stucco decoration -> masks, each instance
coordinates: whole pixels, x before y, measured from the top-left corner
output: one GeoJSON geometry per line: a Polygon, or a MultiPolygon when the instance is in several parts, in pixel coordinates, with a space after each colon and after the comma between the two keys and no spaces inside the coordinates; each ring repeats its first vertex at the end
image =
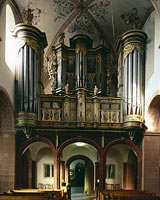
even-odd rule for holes
{"type": "Polygon", "coordinates": [[[142,24],[142,19],[141,21],[142,17],[138,14],[138,10],[136,8],[132,8],[134,9],[130,10],[126,13],[125,13],[120,16],[128,26],[132,29],[140,29],[142,24]]]}
{"type": "Polygon", "coordinates": [[[22,11],[22,17],[25,23],[32,25],[37,25],[38,21],[39,23],[41,13],[42,13],[41,9],[37,8],[33,9],[33,7],[32,2],[29,2],[26,7],[26,9],[25,7],[22,11]]]}

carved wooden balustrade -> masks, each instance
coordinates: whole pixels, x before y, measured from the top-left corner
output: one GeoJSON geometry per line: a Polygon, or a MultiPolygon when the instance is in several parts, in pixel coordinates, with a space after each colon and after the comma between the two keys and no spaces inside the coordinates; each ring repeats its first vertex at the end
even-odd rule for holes
{"type": "Polygon", "coordinates": [[[74,128],[78,127],[93,128],[110,128],[114,126],[115,129],[115,127],[120,128],[122,123],[122,100],[119,98],[106,97],[90,96],[86,96],[84,102],[83,100],[79,102],[79,99],[76,98],[76,96],[71,96],[67,95],[61,96],[47,95],[43,95],[41,98],[40,109],[40,114],[39,119],[41,124],[44,125],[53,125],[58,127],[63,126],[61,125],[68,126],[74,128]],[[80,112],[78,108],[77,108],[79,105],[83,107],[82,108],[80,112]],[[80,115],[84,115],[84,117],[82,116],[80,115]]]}

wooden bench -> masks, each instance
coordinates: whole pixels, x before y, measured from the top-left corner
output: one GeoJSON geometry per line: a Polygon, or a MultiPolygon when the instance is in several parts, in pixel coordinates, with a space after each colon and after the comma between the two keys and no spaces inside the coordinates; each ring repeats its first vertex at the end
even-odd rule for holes
{"type": "Polygon", "coordinates": [[[15,199],[16,200],[65,200],[66,198],[64,191],[60,190],[51,190],[42,189],[44,190],[38,189],[21,189],[19,190],[14,190],[6,192],[2,194],[0,194],[0,200],[11,200],[15,199]]]}
{"type": "Polygon", "coordinates": [[[98,199],[101,200],[107,200],[111,199],[116,200],[160,200],[160,197],[159,197],[154,194],[143,191],[133,190],[99,190],[98,193],[98,199]]]}

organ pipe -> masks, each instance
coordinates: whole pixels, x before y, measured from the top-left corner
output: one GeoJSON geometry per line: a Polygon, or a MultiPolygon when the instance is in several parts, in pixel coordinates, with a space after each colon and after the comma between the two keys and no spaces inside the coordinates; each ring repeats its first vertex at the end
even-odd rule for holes
{"type": "Polygon", "coordinates": [[[118,74],[123,74],[123,80],[120,76],[119,78],[119,82],[122,83],[123,87],[122,93],[121,95],[123,99],[123,112],[124,122],[126,123],[125,126],[137,126],[136,122],[143,122],[143,114],[144,90],[143,92],[144,84],[144,76],[145,78],[144,70],[145,48],[147,36],[143,31],[139,30],[133,30],[125,33],[119,38],[116,44],[116,48],[118,52],[120,57],[122,57],[118,59],[121,60],[121,64],[119,65],[119,69],[120,73],[118,74]]]}
{"type": "Polygon", "coordinates": [[[19,58],[18,75],[18,92],[17,90],[18,97],[18,101],[17,103],[19,104],[17,114],[18,112],[17,121],[17,126],[22,126],[25,130],[29,130],[28,127],[33,126],[35,125],[37,120],[38,114],[38,94],[40,93],[39,88],[39,84],[41,81],[41,66],[43,58],[43,51],[47,44],[46,38],[45,34],[40,31],[35,27],[31,25],[21,23],[21,24],[16,25],[15,30],[14,28],[13,36],[16,37],[19,42],[19,49],[18,54],[19,58]]]}

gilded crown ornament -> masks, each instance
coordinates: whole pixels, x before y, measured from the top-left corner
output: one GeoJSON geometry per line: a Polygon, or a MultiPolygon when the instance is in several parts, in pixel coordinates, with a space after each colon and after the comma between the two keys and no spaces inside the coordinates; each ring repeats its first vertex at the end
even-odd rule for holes
{"type": "Polygon", "coordinates": [[[34,5],[30,2],[29,2],[26,7],[26,9],[25,7],[22,11],[22,17],[25,23],[31,25],[36,25],[39,21],[40,16],[42,12],[39,8],[34,9],[32,8],[33,6],[34,5]]]}

